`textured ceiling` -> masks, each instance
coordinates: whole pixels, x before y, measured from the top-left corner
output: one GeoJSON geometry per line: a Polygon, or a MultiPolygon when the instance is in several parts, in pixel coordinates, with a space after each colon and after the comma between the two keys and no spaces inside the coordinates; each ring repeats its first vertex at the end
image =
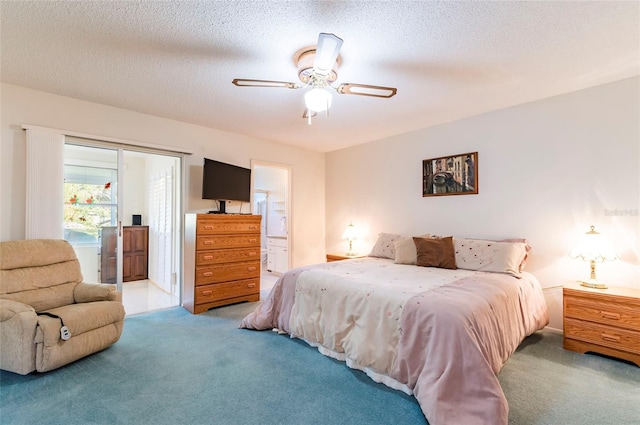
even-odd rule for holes
{"type": "Polygon", "coordinates": [[[62,95],[325,152],[600,84],[640,74],[640,1],[541,2],[316,1],[310,2],[243,1],[225,2],[132,1],[34,2],[1,1],[1,81],[62,95]],[[230,83],[235,78],[298,81],[293,56],[299,49],[315,44],[319,32],[331,32],[344,39],[337,81],[398,87],[398,94],[390,99],[335,94],[329,117],[318,116],[310,127],[302,117],[304,90],[236,87],[230,83]]]}

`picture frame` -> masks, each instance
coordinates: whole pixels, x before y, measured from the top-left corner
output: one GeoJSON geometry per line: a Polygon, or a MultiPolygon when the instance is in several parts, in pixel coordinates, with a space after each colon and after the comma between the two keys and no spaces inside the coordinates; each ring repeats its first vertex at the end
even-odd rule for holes
{"type": "Polygon", "coordinates": [[[457,195],[478,194],[478,151],[454,155],[427,159],[422,161],[422,181],[423,197],[457,195]]]}

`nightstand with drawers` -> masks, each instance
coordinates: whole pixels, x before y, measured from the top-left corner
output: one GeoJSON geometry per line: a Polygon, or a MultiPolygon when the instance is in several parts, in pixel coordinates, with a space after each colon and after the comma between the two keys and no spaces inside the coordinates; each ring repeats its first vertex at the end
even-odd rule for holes
{"type": "Polygon", "coordinates": [[[339,261],[344,260],[350,259],[361,258],[366,257],[366,255],[360,255],[352,256],[333,254],[326,254],[326,258],[327,262],[339,261]]]}
{"type": "Polygon", "coordinates": [[[564,348],[579,353],[593,352],[623,359],[634,363],[640,367],[640,289],[617,287],[610,287],[606,289],[595,289],[583,287],[577,283],[572,283],[564,286],[563,295],[564,348]]]}

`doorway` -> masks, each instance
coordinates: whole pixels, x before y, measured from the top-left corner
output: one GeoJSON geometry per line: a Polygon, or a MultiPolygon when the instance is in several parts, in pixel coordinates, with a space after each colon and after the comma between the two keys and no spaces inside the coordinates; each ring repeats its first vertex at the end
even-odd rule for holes
{"type": "Polygon", "coordinates": [[[65,221],[65,237],[74,247],[78,256],[85,283],[115,283],[122,292],[125,311],[129,315],[180,305],[180,264],[181,195],[182,157],[161,152],[139,151],[104,145],[96,146],[83,139],[66,138],[64,150],[65,197],[64,201],[65,221]]]}
{"type": "Polygon", "coordinates": [[[261,268],[264,281],[269,279],[270,275],[280,275],[291,268],[291,178],[291,166],[258,161],[253,160],[252,164],[253,194],[253,213],[262,215],[261,248],[261,268]]]}

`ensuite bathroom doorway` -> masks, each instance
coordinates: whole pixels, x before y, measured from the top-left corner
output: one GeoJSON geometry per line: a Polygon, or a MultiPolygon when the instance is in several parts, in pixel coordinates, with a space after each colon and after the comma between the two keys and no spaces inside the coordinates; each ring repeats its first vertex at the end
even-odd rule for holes
{"type": "Polygon", "coordinates": [[[262,215],[261,242],[261,272],[263,282],[281,274],[290,269],[291,237],[291,220],[290,216],[291,202],[291,166],[253,160],[252,165],[252,213],[262,215]]]}

